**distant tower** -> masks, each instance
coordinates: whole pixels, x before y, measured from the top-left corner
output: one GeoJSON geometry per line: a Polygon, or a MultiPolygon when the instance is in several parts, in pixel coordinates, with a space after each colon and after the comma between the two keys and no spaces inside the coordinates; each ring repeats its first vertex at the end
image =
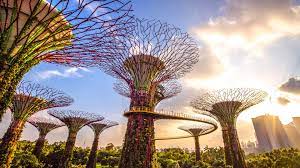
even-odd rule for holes
{"type": "Polygon", "coordinates": [[[273,149],[285,147],[289,147],[292,145],[291,144],[281,122],[280,121],[278,116],[268,115],[262,115],[264,116],[259,116],[255,118],[252,118],[253,125],[255,130],[256,136],[258,143],[258,148],[262,151],[269,151],[273,149]]]}
{"type": "Polygon", "coordinates": [[[299,141],[300,137],[300,133],[297,129],[294,123],[292,122],[288,123],[290,124],[284,125],[284,128],[288,137],[292,147],[300,149],[300,143],[299,141]]]}

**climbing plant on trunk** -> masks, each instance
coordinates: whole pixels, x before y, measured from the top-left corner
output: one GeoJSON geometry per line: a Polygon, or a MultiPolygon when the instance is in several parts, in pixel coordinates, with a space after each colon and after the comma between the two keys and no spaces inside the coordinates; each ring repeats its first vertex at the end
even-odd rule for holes
{"type": "Polygon", "coordinates": [[[39,136],[36,142],[33,152],[33,153],[39,160],[42,153],[44,145],[46,141],[46,135],[51,131],[57,128],[64,126],[65,125],[61,122],[50,118],[42,117],[31,117],[26,121],[29,123],[35,127],[36,127],[39,132],[39,136]]]}
{"type": "Polygon", "coordinates": [[[263,91],[257,89],[243,88],[235,88],[233,89],[225,89],[208,92],[198,97],[191,102],[191,104],[199,113],[213,117],[219,122],[222,128],[223,139],[224,145],[226,164],[231,165],[235,168],[243,168],[247,167],[246,165],[244,153],[240,145],[237,133],[236,124],[236,120],[240,113],[249,108],[263,101],[267,95],[267,93],[263,91]]]}
{"type": "Polygon", "coordinates": [[[200,52],[196,42],[186,33],[181,32],[181,30],[171,25],[155,20],[136,19],[133,24],[133,30],[124,38],[116,38],[114,43],[116,47],[106,48],[108,53],[113,53],[109,59],[104,59],[99,66],[104,72],[117,78],[124,83],[129,90],[130,100],[129,110],[127,113],[128,121],[121,159],[119,167],[134,168],[152,168],[153,156],[155,149],[153,140],[154,134],[154,119],[152,115],[158,102],[162,85],[167,82],[178,79],[191,70],[192,66],[197,63],[200,52]]]}
{"type": "Polygon", "coordinates": [[[73,149],[75,145],[76,137],[79,130],[83,127],[93,122],[95,122],[100,121],[104,119],[102,116],[95,114],[89,113],[84,111],[70,110],[49,110],[48,113],[52,116],[57,118],[61,121],[67,126],[69,131],[68,136],[66,143],[64,154],[62,157],[58,168],[69,168],[71,163],[71,159],[73,154],[73,149]]]}
{"type": "Polygon", "coordinates": [[[114,126],[118,125],[118,123],[113,121],[107,120],[101,120],[103,121],[94,122],[88,125],[94,132],[94,139],[91,150],[86,167],[87,168],[96,168],[97,156],[98,145],[99,141],[99,137],[102,132],[104,130],[114,126]]]}
{"type": "Polygon", "coordinates": [[[102,50],[103,44],[107,47],[110,42],[112,37],[118,37],[126,35],[131,26],[131,1],[123,0],[54,0],[0,0],[0,83],[0,120],[12,99],[16,87],[24,75],[33,67],[43,61],[51,63],[62,64],[70,66],[92,66],[95,62],[100,63],[102,57],[110,54],[102,50]]]}
{"type": "Polygon", "coordinates": [[[0,167],[9,168],[15,152],[17,143],[20,137],[25,124],[29,117],[39,111],[51,108],[58,107],[62,107],[70,105],[74,100],[62,92],[54,89],[42,86],[41,85],[29,82],[23,82],[17,87],[16,93],[13,97],[13,100],[10,109],[12,113],[12,121],[8,129],[4,135],[1,142],[0,147],[0,167]]]}

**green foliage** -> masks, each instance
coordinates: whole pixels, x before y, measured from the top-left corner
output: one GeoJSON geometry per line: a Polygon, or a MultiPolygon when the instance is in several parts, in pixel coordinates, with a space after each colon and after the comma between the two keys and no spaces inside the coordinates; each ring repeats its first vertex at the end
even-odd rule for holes
{"type": "MultiPolygon", "coordinates": [[[[225,166],[224,155],[224,151],[222,147],[212,148],[205,147],[201,152],[201,156],[202,160],[198,162],[195,162],[195,153],[188,150],[189,149],[173,148],[158,150],[155,156],[156,163],[154,168],[230,168],[230,166],[225,166]]],[[[12,164],[12,168],[52,168],[57,167],[64,150],[64,142],[58,142],[50,145],[46,143],[46,145],[42,152],[40,161],[33,155],[31,153],[34,147],[34,143],[26,141],[20,141],[18,144],[14,159],[12,164]]],[[[249,168],[300,168],[300,151],[296,149],[290,148],[288,149],[278,149],[270,152],[259,154],[251,154],[247,156],[246,160],[249,168]]],[[[109,147],[98,150],[97,161],[97,168],[114,168],[118,166],[121,154],[121,147],[113,147],[110,143],[109,147]]],[[[89,155],[90,149],[85,149],[78,147],[74,147],[74,154],[72,160],[72,167],[77,168],[84,168],[89,155]]]]}
{"type": "Polygon", "coordinates": [[[277,149],[270,152],[265,153],[258,155],[256,155],[252,154],[247,156],[247,163],[249,167],[254,168],[299,168],[300,166],[300,151],[296,149],[290,148],[288,149],[277,149]]]}

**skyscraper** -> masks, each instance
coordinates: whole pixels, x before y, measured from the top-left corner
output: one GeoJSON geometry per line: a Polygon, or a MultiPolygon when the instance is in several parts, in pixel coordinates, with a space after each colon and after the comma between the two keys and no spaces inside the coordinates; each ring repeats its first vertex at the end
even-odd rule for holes
{"type": "Polygon", "coordinates": [[[264,116],[259,116],[255,118],[252,118],[253,125],[255,130],[256,138],[258,143],[258,147],[260,151],[269,151],[273,149],[285,147],[289,147],[291,146],[291,142],[290,142],[285,130],[278,116],[268,115],[262,115],[264,116]]]}
{"type": "Polygon", "coordinates": [[[290,122],[289,124],[285,125],[284,124],[284,128],[289,139],[292,147],[300,149],[300,141],[299,143],[300,136],[299,132],[295,126],[295,122],[290,122]]]}

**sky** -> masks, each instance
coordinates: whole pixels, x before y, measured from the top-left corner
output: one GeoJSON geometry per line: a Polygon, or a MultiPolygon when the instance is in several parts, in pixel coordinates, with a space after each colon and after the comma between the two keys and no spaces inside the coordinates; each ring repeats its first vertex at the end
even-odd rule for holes
{"type": "MultiPolygon", "coordinates": [[[[138,18],[156,19],[169,23],[189,33],[198,43],[201,50],[200,60],[194,67],[192,71],[180,80],[183,90],[177,97],[165,101],[160,104],[158,108],[171,109],[178,109],[184,112],[192,112],[189,103],[194,97],[201,94],[204,90],[245,87],[256,88],[267,91],[270,96],[266,101],[242,113],[238,119],[238,131],[241,141],[255,141],[255,136],[251,118],[261,115],[268,114],[279,115],[281,120],[284,124],[291,122],[292,116],[299,116],[298,108],[300,100],[300,78],[298,78],[300,61],[298,54],[300,39],[300,10],[299,1],[285,0],[166,0],[132,0],[134,13],[138,18]]],[[[94,68],[78,68],[42,63],[27,73],[25,79],[29,80],[62,90],[74,98],[76,102],[67,109],[77,109],[99,114],[111,120],[118,121],[120,125],[104,131],[100,140],[100,145],[104,146],[111,142],[116,145],[121,145],[125,133],[127,120],[122,114],[129,104],[128,99],[117,94],[113,89],[115,79],[94,68]]],[[[188,135],[182,131],[177,129],[178,126],[192,123],[185,121],[159,120],[155,124],[156,137],[167,137],[188,135]]],[[[182,140],[156,141],[157,148],[168,147],[176,147],[193,148],[193,139],[186,139],[182,140]]],[[[219,129],[213,133],[200,138],[201,146],[222,146],[222,137],[219,129]]],[[[86,127],[81,130],[77,137],[76,145],[90,148],[93,138],[92,130],[86,127]]],[[[50,143],[57,141],[65,141],[67,137],[67,127],[62,127],[51,132],[47,137],[50,143]]],[[[33,126],[27,124],[21,139],[34,140],[38,137],[38,133],[33,126]]],[[[0,125],[0,136],[4,134],[10,120],[9,114],[5,114],[5,118],[0,125]]],[[[46,115],[45,111],[37,115],[46,115]]]]}

